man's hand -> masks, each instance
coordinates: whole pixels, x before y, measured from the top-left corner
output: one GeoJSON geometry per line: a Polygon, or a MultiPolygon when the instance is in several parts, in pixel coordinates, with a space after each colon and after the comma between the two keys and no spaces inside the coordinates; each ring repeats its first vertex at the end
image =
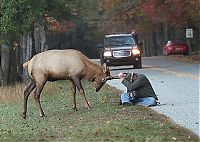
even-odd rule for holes
{"type": "Polygon", "coordinates": [[[124,73],[120,72],[118,75],[118,76],[120,79],[124,79],[125,75],[124,73]]]}

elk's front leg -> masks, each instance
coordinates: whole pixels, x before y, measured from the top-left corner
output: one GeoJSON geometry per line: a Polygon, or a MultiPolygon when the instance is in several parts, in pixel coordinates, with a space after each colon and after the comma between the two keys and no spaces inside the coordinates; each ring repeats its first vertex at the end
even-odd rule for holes
{"type": "Polygon", "coordinates": [[[74,77],[72,78],[74,82],[80,93],[80,95],[84,103],[84,107],[88,108],[86,109],[91,109],[91,107],[88,102],[86,98],[85,93],[83,89],[82,85],[80,81],[81,80],[76,77],[74,77]]]}
{"type": "Polygon", "coordinates": [[[84,103],[84,107],[88,109],[91,109],[91,107],[85,96],[85,93],[83,89],[80,89],[80,93],[82,100],[83,98],[84,103]]]}
{"type": "Polygon", "coordinates": [[[71,82],[71,89],[73,97],[73,107],[71,107],[75,110],[73,111],[78,111],[76,104],[76,86],[74,82],[72,80],[71,82]]]}

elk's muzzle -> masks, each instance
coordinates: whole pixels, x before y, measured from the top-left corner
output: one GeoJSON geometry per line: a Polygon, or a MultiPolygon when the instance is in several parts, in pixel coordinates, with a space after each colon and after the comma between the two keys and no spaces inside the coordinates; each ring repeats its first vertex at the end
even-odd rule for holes
{"type": "Polygon", "coordinates": [[[106,77],[101,79],[101,81],[97,82],[95,80],[95,84],[96,92],[98,92],[106,82],[108,80],[115,79],[119,79],[119,77],[117,76],[108,76],[106,77]]]}

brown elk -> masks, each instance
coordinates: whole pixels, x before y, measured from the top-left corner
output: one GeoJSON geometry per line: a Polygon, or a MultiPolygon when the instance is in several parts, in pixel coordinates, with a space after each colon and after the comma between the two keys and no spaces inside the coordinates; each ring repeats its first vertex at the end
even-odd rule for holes
{"type": "Polygon", "coordinates": [[[40,99],[40,95],[46,82],[48,81],[65,80],[70,80],[71,84],[71,87],[73,95],[73,110],[77,111],[76,101],[75,96],[76,98],[76,88],[79,90],[80,94],[83,98],[84,103],[86,108],[90,109],[91,107],[86,99],[84,90],[81,83],[81,80],[84,79],[95,83],[96,92],[98,92],[107,80],[112,79],[109,69],[105,66],[100,66],[94,63],[79,51],[71,49],[66,50],[51,50],[40,53],[36,55],[29,61],[23,64],[23,68],[24,67],[28,66],[28,72],[31,79],[24,91],[24,103],[23,118],[26,118],[27,108],[27,101],[30,94],[34,89],[34,97],[35,101],[40,113],[41,117],[45,116],[44,112],[41,106],[40,99]]]}

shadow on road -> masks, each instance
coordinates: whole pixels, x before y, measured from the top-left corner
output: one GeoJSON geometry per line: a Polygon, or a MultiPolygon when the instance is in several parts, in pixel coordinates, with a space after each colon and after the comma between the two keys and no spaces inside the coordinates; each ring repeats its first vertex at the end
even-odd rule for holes
{"type": "Polygon", "coordinates": [[[121,67],[119,68],[109,68],[110,71],[123,70],[133,70],[133,68],[131,67],[121,67]]]}
{"type": "MultiPolygon", "coordinates": [[[[121,67],[109,67],[110,71],[124,70],[142,70],[140,69],[135,69],[132,67],[123,67],[119,66],[121,67]]],[[[155,68],[156,67],[147,66],[149,67],[146,66],[141,69],[155,68]]]]}
{"type": "MultiPolygon", "coordinates": [[[[124,66],[126,67],[120,66],[116,67],[109,67],[110,71],[124,70],[142,70],[140,69],[134,69],[131,65],[131,67],[124,66]]],[[[142,66],[142,69],[155,68],[155,67],[148,66],[144,66],[143,68],[142,66]]]]}

